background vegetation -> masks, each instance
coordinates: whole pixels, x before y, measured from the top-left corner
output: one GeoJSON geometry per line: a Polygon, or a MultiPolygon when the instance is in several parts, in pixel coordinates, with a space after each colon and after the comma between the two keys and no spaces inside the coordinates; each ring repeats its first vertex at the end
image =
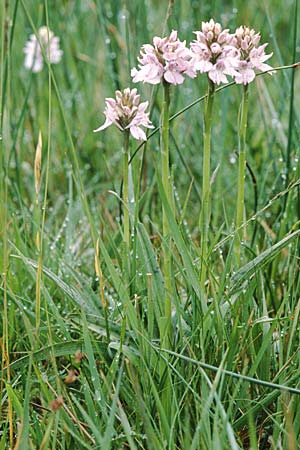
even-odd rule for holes
{"type": "MultiPolygon", "coordinates": [[[[170,146],[175,195],[176,217],[170,215],[173,261],[173,308],[172,341],[167,350],[159,342],[159,324],[164,298],[163,274],[161,270],[162,228],[161,204],[166,202],[156,165],[159,161],[159,132],[152,136],[133,158],[134,188],[140,190],[128,268],[122,268],[121,229],[122,135],[113,127],[98,135],[92,132],[103,120],[104,99],[130,84],[130,73],[141,45],[167,30],[178,29],[181,39],[193,40],[192,32],[212,17],[233,30],[242,23],[258,30],[274,55],[270,62],[274,66],[288,65],[300,59],[296,1],[223,1],[176,0],[167,17],[168,0],[48,0],[3,0],[1,8],[0,139],[1,160],[0,237],[2,351],[0,448],[31,449],[270,449],[296,449],[300,439],[299,392],[299,312],[300,308],[299,243],[300,195],[299,191],[300,79],[296,69],[258,77],[250,89],[246,192],[247,229],[240,268],[234,267],[232,253],[237,181],[237,120],[242,88],[232,85],[216,94],[212,156],[213,188],[207,309],[203,307],[203,293],[199,288],[199,220],[202,172],[202,102],[198,102],[172,121],[170,146]],[[30,34],[46,23],[60,39],[64,55],[60,64],[35,75],[23,68],[23,47],[30,34]],[[42,151],[40,189],[36,191],[38,168],[35,162],[38,147],[42,151]]],[[[206,94],[206,78],[202,76],[172,90],[172,115],[206,94]]],[[[158,127],[162,95],[161,87],[138,86],[144,100],[151,99],[151,120],[158,127]]],[[[131,141],[132,155],[138,146],[131,141]]]]}

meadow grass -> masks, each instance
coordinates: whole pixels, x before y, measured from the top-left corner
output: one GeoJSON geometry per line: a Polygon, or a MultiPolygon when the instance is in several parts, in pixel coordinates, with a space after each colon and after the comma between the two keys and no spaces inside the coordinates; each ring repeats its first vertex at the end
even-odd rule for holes
{"type": "Polygon", "coordinates": [[[132,86],[130,73],[142,44],[177,28],[181,39],[193,40],[192,32],[212,17],[233,30],[243,23],[260,32],[274,54],[270,63],[275,67],[291,65],[300,59],[297,2],[243,0],[203,2],[192,0],[63,0],[3,0],[1,5],[0,102],[0,287],[2,336],[0,449],[141,449],[154,450],[297,449],[300,441],[299,330],[300,296],[299,256],[300,186],[299,144],[300,132],[299,96],[300,82],[296,67],[258,76],[249,88],[245,192],[245,211],[239,211],[238,226],[235,230],[238,177],[238,118],[243,88],[232,83],[214,91],[211,157],[211,214],[204,269],[199,218],[202,199],[203,105],[208,86],[205,77],[187,79],[182,86],[170,89],[170,109],[161,134],[170,126],[169,147],[169,174],[162,175],[159,140],[160,112],[163,106],[163,86],[138,85],[143,101],[149,99],[154,130],[142,146],[130,140],[129,155],[122,153],[123,136],[115,127],[98,134],[91,132],[101,123],[105,97],[112,97],[116,89],[132,86]],[[45,24],[59,37],[64,54],[60,65],[46,65],[37,75],[23,68],[23,48],[28,36],[45,24]],[[125,185],[127,203],[122,201],[124,164],[131,155],[131,171],[125,185]],[[126,220],[126,244],[124,253],[123,216],[126,220]],[[168,175],[172,191],[165,186],[168,175]],[[236,257],[236,240],[241,244],[236,257]]]}

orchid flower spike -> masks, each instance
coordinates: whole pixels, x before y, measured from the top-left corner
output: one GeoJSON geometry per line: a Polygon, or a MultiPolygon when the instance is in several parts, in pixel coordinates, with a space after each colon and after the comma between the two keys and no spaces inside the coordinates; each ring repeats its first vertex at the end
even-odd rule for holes
{"type": "Polygon", "coordinates": [[[39,42],[36,36],[32,34],[29,40],[27,41],[23,50],[25,54],[24,68],[31,70],[35,73],[42,71],[44,63],[44,60],[40,44],[43,46],[45,54],[49,60],[50,64],[56,64],[60,62],[63,54],[63,52],[59,47],[59,38],[55,36],[53,32],[46,26],[42,26],[38,31],[39,42]]]}
{"type": "Polygon", "coordinates": [[[140,95],[137,94],[137,89],[131,89],[127,88],[122,91],[117,90],[115,93],[117,99],[110,98],[106,98],[106,107],[104,113],[106,117],[105,123],[94,131],[95,132],[101,131],[114,124],[122,131],[129,130],[133,138],[144,141],[147,140],[144,130],[140,127],[142,126],[146,128],[154,128],[149,119],[149,113],[145,112],[148,106],[148,101],[140,103],[140,95]]]}
{"type": "Polygon", "coordinates": [[[193,56],[193,62],[194,70],[203,73],[207,73],[210,80],[215,84],[228,83],[227,75],[232,76],[237,75],[236,68],[238,65],[239,53],[234,44],[234,35],[230,34],[228,29],[223,30],[220,24],[211,19],[209,22],[202,22],[202,31],[195,31],[196,39],[191,44],[191,49],[193,56]]]}
{"type": "MultiPolygon", "coordinates": [[[[237,69],[237,73],[235,76],[235,80],[237,84],[242,84],[247,85],[255,79],[255,69],[262,71],[261,72],[269,71],[273,68],[264,62],[271,57],[273,53],[269,54],[265,54],[265,49],[268,44],[265,44],[258,46],[261,37],[260,33],[256,33],[254,30],[244,26],[240,26],[235,33],[235,44],[240,53],[240,60],[237,69]]],[[[272,70],[271,74],[275,72],[272,70]]]]}
{"type": "Polygon", "coordinates": [[[173,30],[169,37],[162,38],[158,37],[153,37],[153,45],[149,44],[146,44],[142,46],[140,53],[138,69],[134,68],[132,69],[131,74],[134,82],[141,82],[153,84],[157,84],[164,81],[170,84],[178,85],[184,83],[184,74],[194,79],[195,73],[191,64],[191,59],[192,55],[190,50],[186,46],[186,41],[180,41],[177,36],[177,31],[173,30]]]}

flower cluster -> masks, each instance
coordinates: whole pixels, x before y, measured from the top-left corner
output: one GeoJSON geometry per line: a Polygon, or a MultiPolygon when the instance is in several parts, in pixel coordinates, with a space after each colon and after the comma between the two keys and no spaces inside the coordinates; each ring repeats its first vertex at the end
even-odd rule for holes
{"type": "Polygon", "coordinates": [[[236,67],[238,66],[239,51],[235,46],[234,35],[230,34],[228,29],[223,30],[220,24],[214,22],[212,18],[209,22],[202,22],[202,31],[196,31],[195,34],[197,39],[191,43],[191,49],[193,53],[193,59],[194,69],[202,73],[207,73],[210,80],[215,84],[226,83],[228,82],[227,75],[233,76],[237,75],[236,67]]]}
{"type": "Polygon", "coordinates": [[[237,71],[238,73],[235,77],[236,84],[242,84],[246,85],[253,81],[255,77],[255,69],[259,70],[263,72],[271,70],[273,68],[264,62],[272,56],[272,54],[265,54],[265,49],[268,44],[258,45],[260,41],[260,34],[255,32],[254,30],[244,26],[240,26],[235,33],[235,44],[239,51],[239,59],[237,71]]]}
{"type": "Polygon", "coordinates": [[[139,59],[139,69],[133,68],[131,73],[134,82],[146,82],[152,84],[158,84],[163,80],[171,85],[183,84],[185,74],[194,79],[197,72],[207,73],[209,79],[215,84],[228,83],[227,75],[233,77],[237,83],[249,84],[255,77],[255,69],[263,72],[272,68],[264,62],[273,55],[265,55],[266,44],[257,47],[261,36],[253,30],[243,26],[237,29],[235,34],[231,34],[227,28],[223,30],[220,24],[212,19],[208,22],[202,22],[201,31],[195,31],[196,38],[191,44],[190,49],[186,47],[186,43],[178,39],[177,31],[173,30],[169,37],[161,38],[157,37],[153,38],[153,45],[147,44],[142,46],[139,59]]]}
{"type": "MultiPolygon", "coordinates": [[[[164,38],[153,37],[153,45],[147,44],[142,46],[138,60],[138,68],[131,69],[132,82],[142,82],[152,84],[158,84],[162,82],[174,85],[182,84],[187,76],[193,79],[198,72],[207,74],[210,81],[214,84],[228,83],[228,76],[232,77],[236,83],[246,85],[253,81],[256,75],[255,70],[263,71],[270,71],[271,67],[265,63],[273,54],[265,54],[266,43],[259,46],[260,34],[244,26],[237,28],[235,33],[231,34],[229,29],[225,29],[212,19],[208,22],[202,22],[201,31],[195,31],[196,38],[187,49],[185,41],[179,41],[177,31],[173,30],[169,36],[164,38]]],[[[148,115],[145,111],[149,102],[139,104],[140,98],[136,90],[126,89],[122,92],[116,91],[116,100],[107,97],[105,110],[106,122],[97,131],[103,130],[113,123],[122,131],[129,129],[133,137],[140,140],[146,140],[145,132],[139,127],[153,128],[148,115]]]]}
{"type": "Polygon", "coordinates": [[[138,140],[146,140],[146,135],[143,129],[139,128],[142,126],[146,128],[154,128],[149,119],[149,113],[145,112],[149,102],[144,102],[140,103],[140,95],[137,94],[137,89],[131,89],[127,88],[122,91],[115,91],[116,99],[110,98],[106,98],[106,107],[104,113],[106,117],[105,123],[93,132],[101,131],[114,123],[121,131],[129,130],[133,137],[138,140]]]}
{"type": "Polygon", "coordinates": [[[153,45],[149,44],[143,45],[138,59],[139,63],[139,71],[135,68],[132,69],[131,74],[134,82],[146,82],[152,84],[157,84],[164,80],[169,83],[176,85],[184,83],[184,75],[188,75],[190,77],[195,77],[195,72],[192,63],[192,53],[186,46],[185,41],[181,42],[177,36],[177,31],[173,30],[169,37],[162,38],[158,37],[154,37],[153,41],[153,45]]]}
{"type": "Polygon", "coordinates": [[[63,51],[59,47],[59,38],[55,36],[53,32],[45,26],[42,26],[38,31],[38,40],[35,35],[31,35],[24,48],[25,58],[24,64],[25,68],[31,70],[36,73],[42,71],[44,63],[44,59],[42,53],[41,44],[44,49],[44,51],[48,58],[51,64],[55,64],[59,63],[62,57],[63,51]]]}

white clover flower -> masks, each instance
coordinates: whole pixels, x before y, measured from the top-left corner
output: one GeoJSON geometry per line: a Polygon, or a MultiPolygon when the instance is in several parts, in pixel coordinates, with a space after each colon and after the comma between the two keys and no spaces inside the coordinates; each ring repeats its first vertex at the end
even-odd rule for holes
{"type": "Polygon", "coordinates": [[[32,34],[29,39],[26,43],[24,49],[25,56],[24,67],[30,70],[35,73],[42,71],[44,63],[44,60],[40,44],[40,42],[43,47],[45,53],[51,64],[55,64],[59,63],[63,55],[63,51],[59,47],[59,38],[55,36],[53,32],[45,26],[43,26],[38,30],[39,42],[36,36],[32,34]]]}
{"type": "Polygon", "coordinates": [[[114,124],[122,131],[129,130],[131,134],[135,139],[144,141],[147,139],[144,130],[140,127],[142,126],[146,128],[154,128],[149,119],[149,113],[145,112],[148,106],[148,101],[140,103],[140,95],[137,94],[137,89],[131,89],[127,88],[122,91],[116,91],[116,99],[110,98],[106,98],[106,107],[104,113],[106,117],[105,123],[94,131],[95,132],[101,131],[114,124]]]}

